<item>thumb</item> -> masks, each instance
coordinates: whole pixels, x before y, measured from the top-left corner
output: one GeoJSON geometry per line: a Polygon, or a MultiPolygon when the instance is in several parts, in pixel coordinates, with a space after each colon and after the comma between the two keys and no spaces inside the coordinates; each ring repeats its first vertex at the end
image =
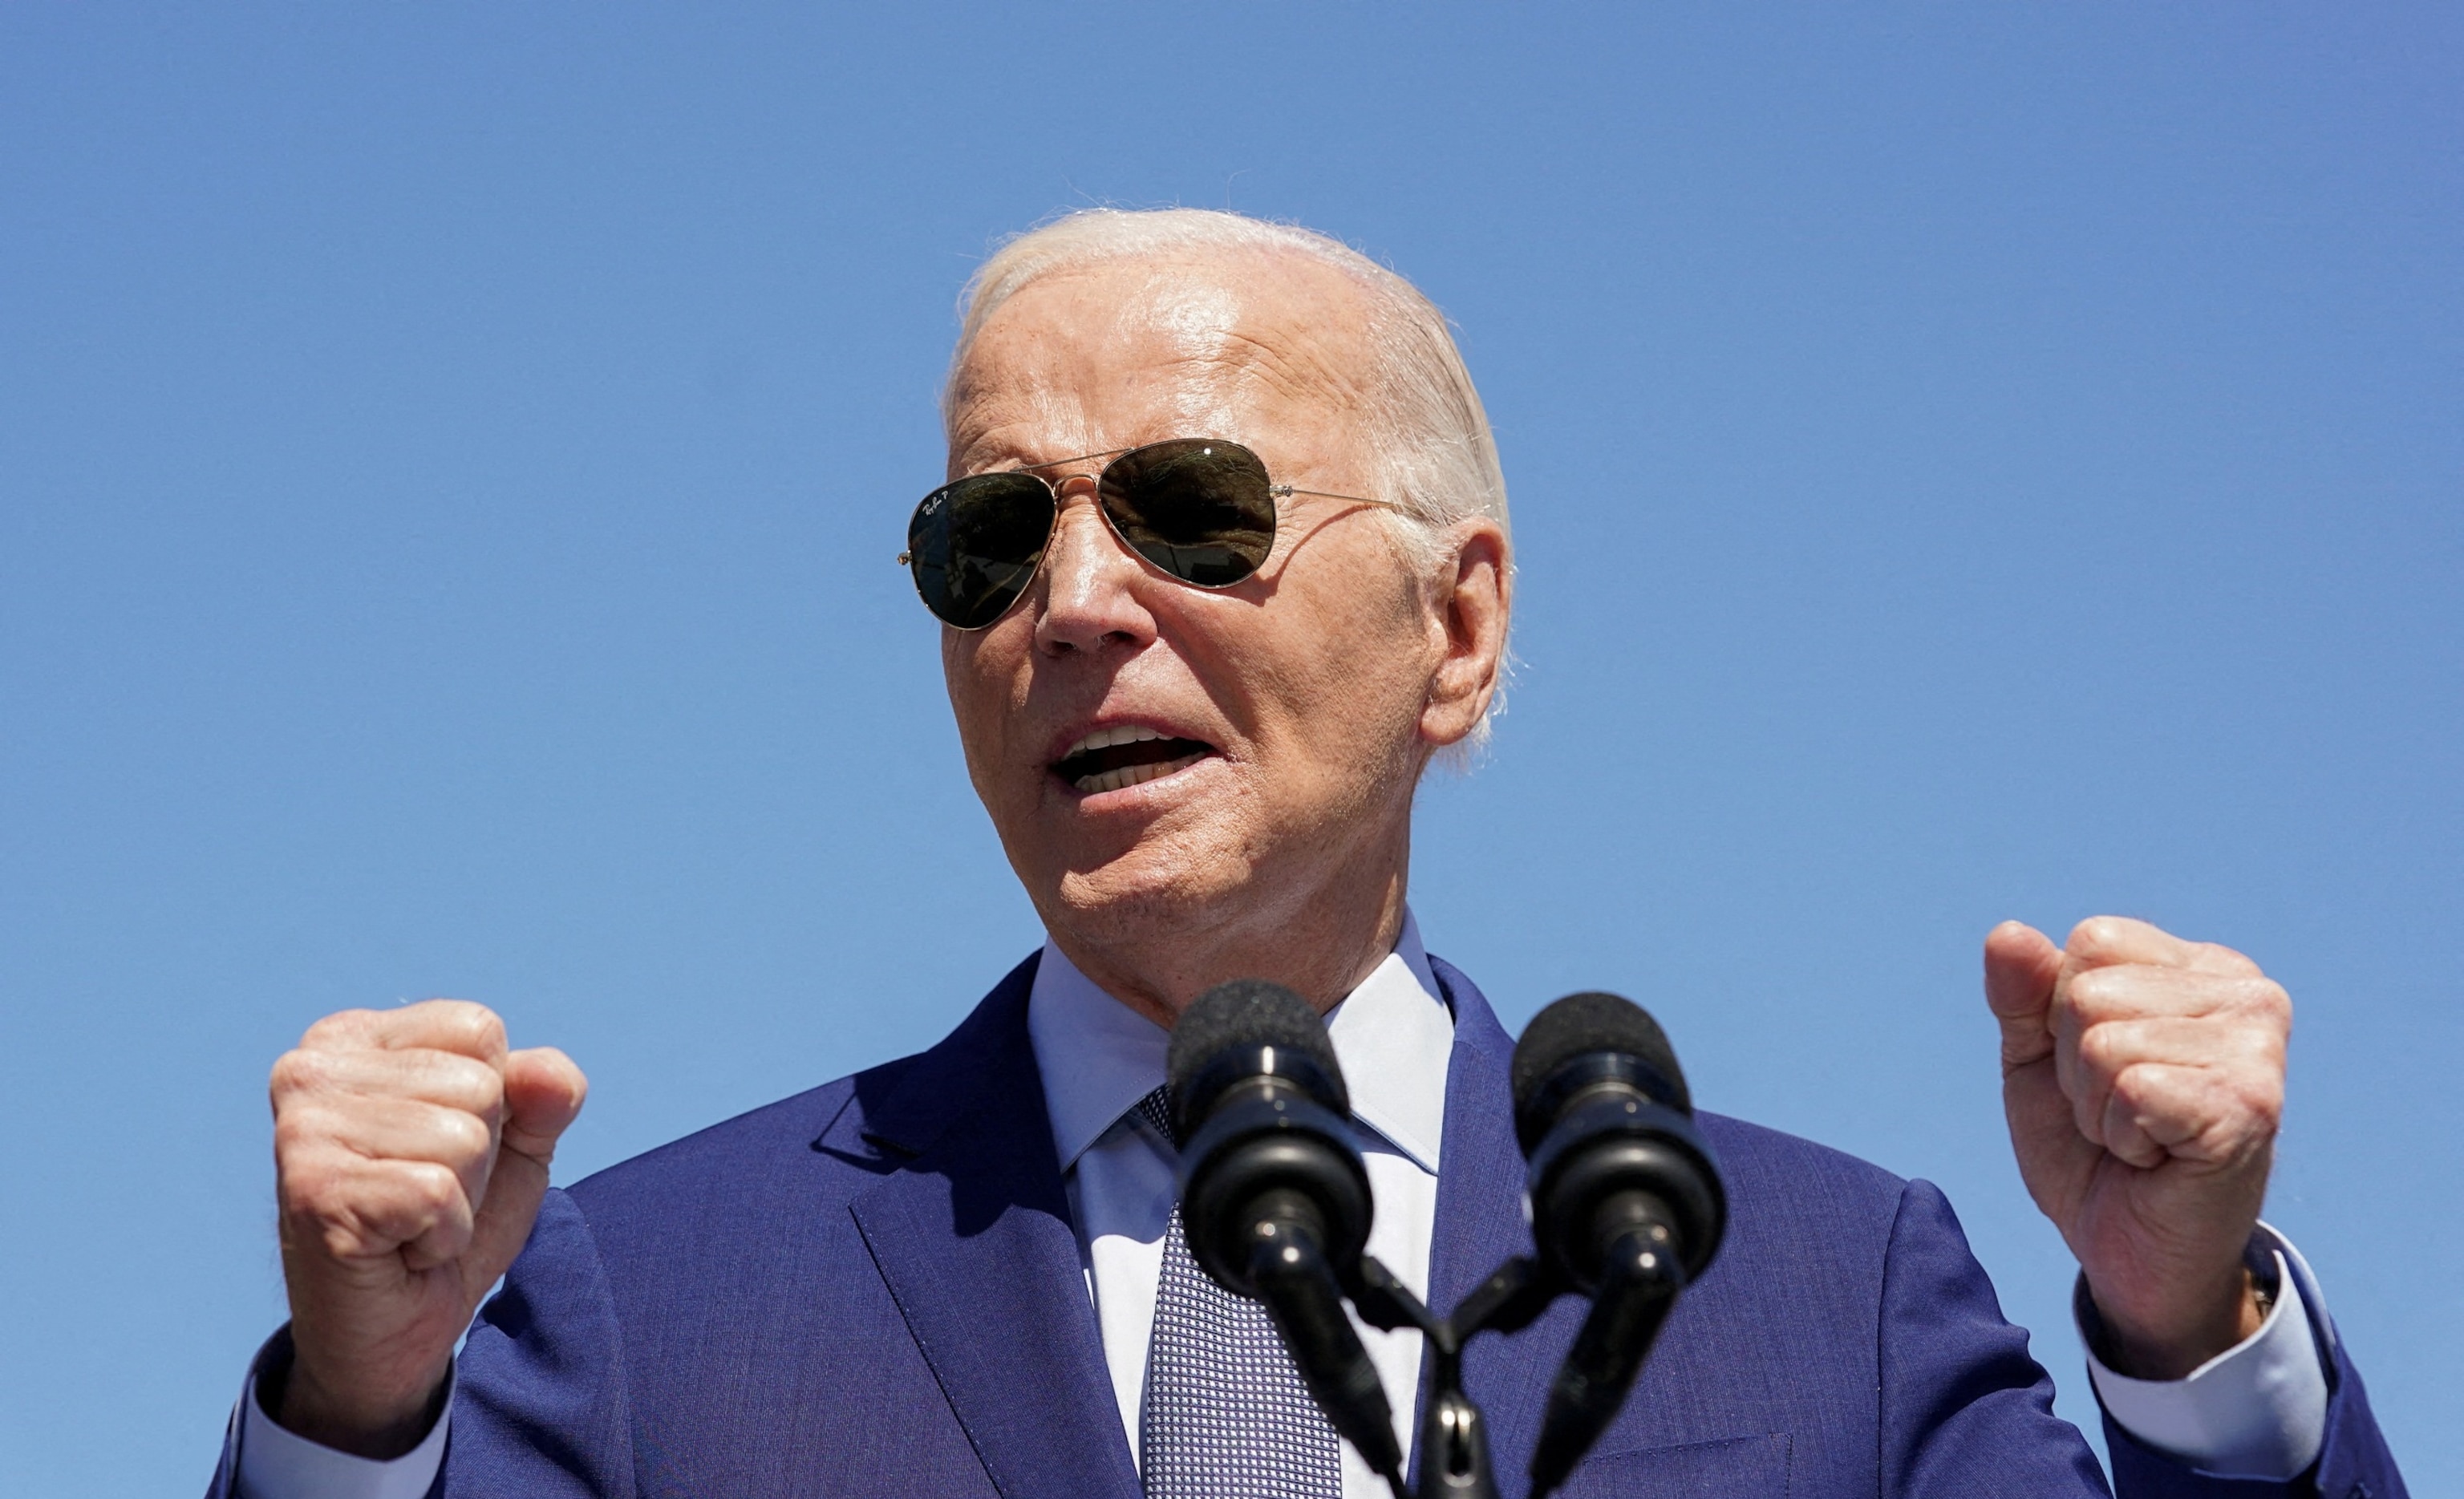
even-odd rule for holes
{"type": "Polygon", "coordinates": [[[535,1159],[543,1167],[551,1160],[557,1141],[579,1114],[587,1094],[587,1080],[578,1067],[561,1051],[553,1047],[536,1047],[509,1052],[503,1069],[505,1116],[502,1128],[502,1148],[535,1159]]]}
{"type": "Polygon", "coordinates": [[[549,1168],[558,1139],[580,1113],[588,1087],[581,1069],[559,1049],[543,1047],[509,1052],[504,1065],[504,1114],[497,1158],[483,1201],[475,1215],[472,1245],[465,1261],[473,1295],[482,1291],[508,1268],[528,1238],[549,1181],[549,1168]]]}
{"type": "Polygon", "coordinates": [[[1988,935],[1984,946],[1984,984],[1987,1003],[2000,1024],[2003,1066],[2006,1073],[2050,1057],[2056,1045],[2047,1022],[2063,959],[2062,950],[2041,932],[2016,920],[2002,922],[1988,935]]]}

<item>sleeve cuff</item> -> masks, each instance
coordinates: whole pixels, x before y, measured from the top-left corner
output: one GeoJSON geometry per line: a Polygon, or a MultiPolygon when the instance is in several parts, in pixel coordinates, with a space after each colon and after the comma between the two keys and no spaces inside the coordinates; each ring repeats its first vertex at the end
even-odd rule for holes
{"type": "Polygon", "coordinates": [[[262,1355],[250,1373],[240,1400],[235,1488],[239,1499],[425,1499],[441,1468],[447,1445],[454,1374],[449,1373],[445,1401],[435,1424],[419,1445],[400,1458],[385,1461],[363,1458],[319,1444],[285,1429],[265,1411],[257,1397],[258,1380],[266,1363],[262,1355]]]}
{"type": "Polygon", "coordinates": [[[2253,1237],[2248,1257],[2262,1280],[2277,1286],[2276,1301],[2258,1331],[2176,1381],[2143,1380],[2116,1373],[2096,1356],[2095,1312],[2082,1278],[2074,1301],[2092,1382],[2108,1416],[2135,1439],[2203,1472],[2222,1477],[2291,1480],[2311,1466],[2322,1447],[2329,1395],[2325,1366],[2312,1324],[2315,1312],[2303,1296],[2310,1280],[2290,1244],[2263,1223],[2253,1237]]]}

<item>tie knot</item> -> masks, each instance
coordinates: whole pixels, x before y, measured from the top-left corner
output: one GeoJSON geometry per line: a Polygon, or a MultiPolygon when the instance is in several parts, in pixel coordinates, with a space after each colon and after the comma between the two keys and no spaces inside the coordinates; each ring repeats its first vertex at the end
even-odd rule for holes
{"type": "Polygon", "coordinates": [[[1134,1112],[1177,1149],[1182,1144],[1174,1118],[1168,1087],[1158,1086],[1141,1098],[1134,1107],[1134,1112]]]}

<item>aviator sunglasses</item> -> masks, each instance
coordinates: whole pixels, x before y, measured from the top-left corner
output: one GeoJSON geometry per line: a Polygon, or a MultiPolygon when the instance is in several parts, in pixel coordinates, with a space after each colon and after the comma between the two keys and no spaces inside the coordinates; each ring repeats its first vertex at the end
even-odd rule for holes
{"type": "Polygon", "coordinates": [[[1274,484],[1260,457],[1243,446],[1218,439],[1185,437],[1016,470],[969,475],[927,495],[913,514],[901,564],[910,567],[918,594],[935,616],[958,630],[981,629],[998,620],[1027,589],[1040,566],[1059,513],[1059,487],[1044,474],[1107,458],[1096,477],[1096,499],[1109,526],[1125,546],[1161,571],[1199,589],[1229,588],[1252,577],[1269,557],[1275,537],[1278,499],[1298,494],[1382,506],[1385,502],[1274,484]]]}

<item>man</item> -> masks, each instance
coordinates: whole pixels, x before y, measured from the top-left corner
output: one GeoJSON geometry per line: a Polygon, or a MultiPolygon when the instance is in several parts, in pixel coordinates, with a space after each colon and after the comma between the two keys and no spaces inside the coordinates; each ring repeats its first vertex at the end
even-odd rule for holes
{"type": "MultiPolygon", "coordinates": [[[[1050,937],[940,1046],[735,1120],[556,1193],[548,1161],[585,1088],[561,1052],[508,1050],[495,1016],[448,1001],[322,1020],[274,1070],[278,1190],[292,1323],[258,1358],[216,1485],[266,1499],[351,1494],[1298,1495],[1358,1499],[1382,1490],[1307,1402],[1259,1314],[1195,1273],[1172,1211],[1173,1137],[1151,1099],[1175,1014],[1212,983],[1250,976],[1287,983],[1329,1014],[1377,1198],[1372,1252],[1442,1308],[1527,1242],[1505,1071],[1511,1045],[1468,980],[1425,953],[1405,904],[1413,788],[1432,758],[1477,740],[1498,683],[1513,584],[1503,483],[1476,396],[1439,315],[1403,281],[1328,239],[1223,213],[1082,213],[1011,243],[978,276],[945,397],[950,475],[911,522],[911,566],[942,628],[944,671],[972,781],[1050,937]],[[457,1363],[451,1350],[483,1294],[511,1267],[457,1363]]],[[[2123,1492],[2401,1494],[2402,1485],[2299,1259],[2256,1223],[2280,1105],[2290,1002],[2248,959],[2125,920],[2096,919],[2060,946],[2013,922],[1986,938],[1987,998],[2001,1024],[2009,1124],[2024,1178],[2075,1251],[2123,1492]]],[[[1722,1258],[1681,1305],[1626,1408],[1565,1491],[1594,1495],[2101,1493],[2103,1479],[1991,1296],[1939,1193],[1797,1140],[1705,1114],[1733,1199],[1722,1258]]],[[[1565,1303],[1527,1333],[1475,1342],[1465,1370],[1513,1491],[1576,1309],[1565,1303]]],[[[1421,1352],[1415,1334],[1368,1335],[1408,1441],[1421,1352]]]]}

